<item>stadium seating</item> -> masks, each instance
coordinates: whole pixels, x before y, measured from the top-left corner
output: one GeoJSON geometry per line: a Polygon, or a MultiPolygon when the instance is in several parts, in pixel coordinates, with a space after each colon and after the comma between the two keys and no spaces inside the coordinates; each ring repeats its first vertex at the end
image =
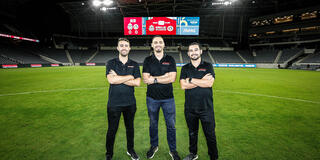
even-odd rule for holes
{"type": "Polygon", "coordinates": [[[19,47],[11,46],[1,45],[1,49],[2,48],[0,52],[1,55],[5,55],[2,57],[8,57],[7,59],[11,58],[11,59],[15,60],[19,63],[22,64],[26,64],[39,63],[43,64],[50,63],[40,58],[41,57],[35,54],[31,52],[33,51],[28,50],[28,48],[24,47],[19,47]]]}
{"type": "Polygon", "coordinates": [[[244,61],[233,51],[215,51],[211,52],[211,53],[213,57],[217,64],[218,63],[244,63],[244,61]]]}
{"type": "MultiPolygon", "coordinates": [[[[3,64],[48,64],[52,63],[42,59],[39,55],[45,56],[62,63],[70,63],[67,57],[65,50],[52,48],[42,48],[38,46],[29,45],[22,45],[17,47],[13,45],[0,44],[0,63],[3,64]]],[[[247,63],[274,63],[275,60],[280,50],[278,49],[263,48],[255,51],[256,55],[257,56],[253,56],[252,52],[247,50],[233,51],[218,51],[214,50],[209,52],[204,50],[202,55],[202,59],[210,63],[240,63],[245,63],[236,52],[237,52],[245,59],[247,63]],[[214,58],[214,62],[212,60],[209,54],[214,58]]],[[[96,51],[96,49],[87,49],[83,50],[73,49],[68,49],[69,52],[72,59],[73,63],[86,63],[93,55],[96,51]]],[[[118,56],[118,50],[102,50],[97,53],[89,62],[96,63],[105,63],[109,60],[118,56]]],[[[288,48],[286,49],[282,49],[282,53],[279,57],[278,64],[282,64],[294,56],[302,51],[302,48],[288,48]]],[[[139,50],[131,49],[129,57],[140,64],[142,64],[145,58],[153,51],[148,49],[144,50],[139,50]]],[[[190,62],[186,49],[181,51],[182,61],[181,60],[179,51],[170,50],[165,53],[172,56],[175,59],[176,63],[186,63],[190,62]]],[[[320,63],[320,53],[318,52],[308,56],[302,61],[299,63],[320,63]]],[[[180,43],[188,44],[194,41],[190,39],[180,40],[179,39],[173,43],[177,44],[180,43]]],[[[148,40],[144,39],[139,39],[137,45],[147,45],[148,40]]],[[[200,40],[205,42],[210,40],[200,40]]],[[[116,40],[112,41],[116,44],[116,40]]],[[[112,43],[109,40],[108,44],[112,43]]]]}
{"type": "Polygon", "coordinates": [[[90,63],[105,63],[110,60],[117,57],[118,56],[118,52],[115,50],[108,50],[104,51],[99,51],[97,55],[91,60],[90,59],[90,63]]]}
{"type": "Polygon", "coordinates": [[[69,63],[69,62],[66,55],[65,51],[60,49],[47,48],[42,50],[43,55],[53,59],[62,63],[69,63]]]}
{"type": "MultiPolygon", "coordinates": [[[[211,55],[213,54],[205,51],[203,51],[202,56],[202,60],[206,61],[206,62],[210,63],[214,63],[216,62],[212,62],[212,61],[209,55],[210,53],[211,55]]],[[[189,59],[189,61],[190,61],[190,60],[189,59]]]]}
{"type": "Polygon", "coordinates": [[[189,63],[190,62],[190,58],[188,56],[187,51],[181,51],[182,59],[183,59],[183,63],[189,63]]]}
{"type": "Polygon", "coordinates": [[[8,59],[4,57],[0,56],[0,64],[18,64],[15,62],[11,61],[8,59]]]}
{"type": "Polygon", "coordinates": [[[129,56],[129,58],[137,62],[138,63],[143,63],[144,59],[148,56],[149,56],[151,51],[149,50],[138,50],[140,51],[136,50],[131,50],[129,56]]]}
{"type": "Polygon", "coordinates": [[[257,50],[256,52],[256,56],[254,58],[254,62],[257,63],[273,63],[278,53],[278,50],[268,49],[260,49],[262,50],[257,50]]]}
{"type": "Polygon", "coordinates": [[[284,62],[288,60],[295,55],[301,51],[301,49],[297,48],[291,48],[293,49],[289,48],[291,49],[286,49],[282,50],[282,54],[278,62],[278,64],[284,63],[284,62]]]}
{"type": "Polygon", "coordinates": [[[247,62],[248,63],[254,63],[254,59],[252,53],[250,51],[246,50],[243,50],[239,51],[239,53],[247,62]]]}
{"type": "Polygon", "coordinates": [[[172,56],[175,60],[176,63],[182,63],[180,59],[179,52],[166,52],[166,54],[172,56]]]}
{"type": "Polygon", "coordinates": [[[84,63],[94,54],[95,50],[91,49],[87,50],[69,50],[70,55],[74,63],[84,63]]]}
{"type": "Polygon", "coordinates": [[[318,53],[315,53],[312,55],[303,60],[301,63],[320,63],[320,52],[316,52],[318,53]]]}

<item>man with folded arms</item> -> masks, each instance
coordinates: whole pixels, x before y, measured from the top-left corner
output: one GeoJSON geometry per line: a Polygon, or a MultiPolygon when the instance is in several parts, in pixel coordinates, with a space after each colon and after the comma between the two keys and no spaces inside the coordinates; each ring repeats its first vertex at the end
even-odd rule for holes
{"type": "Polygon", "coordinates": [[[191,43],[188,48],[188,55],[191,60],[191,62],[183,66],[181,72],[180,78],[180,82],[181,88],[185,90],[185,116],[187,124],[189,131],[189,150],[190,154],[183,160],[193,160],[198,159],[197,150],[198,135],[199,125],[199,120],[201,121],[202,127],[206,138],[210,160],[218,160],[218,153],[216,141],[215,130],[215,122],[213,104],[213,99],[212,86],[214,82],[215,74],[213,69],[212,64],[206,62],[201,59],[202,50],[199,43],[191,43]]]}
{"type": "Polygon", "coordinates": [[[128,55],[130,51],[130,44],[128,39],[123,38],[119,38],[118,43],[117,49],[119,52],[119,56],[107,62],[106,71],[107,78],[110,85],[109,90],[107,111],[108,119],[108,129],[106,139],[106,160],[111,160],[113,156],[113,150],[115,138],[116,133],[119,125],[119,121],[122,113],[124,118],[125,128],[126,126],[127,146],[127,153],[131,158],[133,160],[140,160],[134,149],[134,118],[136,110],[136,100],[134,94],[134,86],[140,86],[141,77],[138,63],[128,58],[128,55]]]}
{"type": "Polygon", "coordinates": [[[151,146],[147,154],[147,158],[149,159],[153,158],[155,154],[158,150],[158,129],[159,111],[161,107],[164,115],[167,129],[167,139],[170,149],[169,153],[173,160],[181,160],[176,149],[176,138],[175,119],[176,115],[175,108],[175,102],[174,100],[172,83],[176,80],[176,65],[175,61],[172,56],[166,55],[164,51],[165,44],[163,38],[160,36],[155,36],[152,40],[152,47],[154,51],[152,55],[145,58],[143,66],[143,81],[148,85],[147,90],[147,106],[150,123],[149,131],[150,137],[150,142],[151,146]]]}

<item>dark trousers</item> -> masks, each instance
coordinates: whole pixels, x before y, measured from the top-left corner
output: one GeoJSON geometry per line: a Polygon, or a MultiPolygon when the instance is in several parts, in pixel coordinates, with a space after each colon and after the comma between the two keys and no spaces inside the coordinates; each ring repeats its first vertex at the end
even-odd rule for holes
{"type": "Polygon", "coordinates": [[[202,127],[206,138],[208,149],[208,154],[210,155],[211,159],[218,159],[218,153],[216,140],[215,129],[215,123],[214,114],[213,110],[205,111],[195,111],[185,110],[185,116],[188,128],[189,128],[189,149],[190,153],[197,154],[198,131],[199,129],[199,120],[201,121],[202,127]]]}
{"type": "Polygon", "coordinates": [[[150,121],[149,133],[150,135],[150,142],[151,146],[158,146],[158,128],[159,112],[160,108],[162,108],[163,114],[165,119],[167,131],[167,139],[170,151],[176,151],[176,138],[175,117],[175,103],[174,98],[167,99],[161,100],[156,100],[150,97],[147,97],[147,102],[148,114],[150,121]]]}
{"type": "Polygon", "coordinates": [[[109,107],[109,105],[107,110],[108,120],[108,129],[106,137],[106,155],[110,155],[111,157],[113,156],[113,152],[115,137],[116,133],[118,129],[121,113],[123,114],[125,126],[126,128],[127,146],[127,150],[129,151],[133,150],[134,146],[134,118],[136,110],[136,106],[134,103],[134,105],[122,107],[109,107]]]}

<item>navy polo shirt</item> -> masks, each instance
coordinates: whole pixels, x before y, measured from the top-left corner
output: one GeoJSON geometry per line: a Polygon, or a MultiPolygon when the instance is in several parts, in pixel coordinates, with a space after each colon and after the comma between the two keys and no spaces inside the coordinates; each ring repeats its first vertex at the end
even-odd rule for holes
{"type": "MultiPolygon", "coordinates": [[[[145,58],[143,65],[143,73],[150,73],[151,76],[160,76],[170,72],[176,72],[176,64],[174,58],[171,56],[164,54],[163,58],[159,61],[155,56],[153,53],[152,55],[145,58]]],[[[148,85],[147,90],[147,96],[157,100],[160,100],[173,98],[173,90],[172,83],[166,84],[161,84],[158,83],[154,84],[148,85]]]]}
{"type": "MultiPolygon", "coordinates": [[[[108,107],[128,106],[136,104],[136,100],[134,94],[134,87],[123,84],[110,84],[109,90],[108,101],[108,107]]],[[[128,59],[128,61],[124,64],[118,59],[120,58],[115,58],[108,61],[106,67],[106,75],[108,75],[110,71],[110,70],[114,70],[117,74],[121,76],[130,75],[134,76],[134,78],[140,78],[141,76],[139,67],[138,63],[132,60],[128,59]]]]}
{"type": "MultiPolygon", "coordinates": [[[[207,88],[195,87],[197,88],[190,89],[186,89],[185,92],[185,109],[188,110],[199,111],[203,111],[212,110],[213,106],[213,96],[212,87],[208,88],[207,88]]],[[[212,64],[209,63],[204,61],[201,61],[200,65],[196,68],[190,63],[187,64],[183,66],[181,72],[180,76],[180,80],[182,79],[191,78],[202,79],[206,74],[211,73],[212,76],[215,77],[215,74],[213,69],[212,64]]]]}

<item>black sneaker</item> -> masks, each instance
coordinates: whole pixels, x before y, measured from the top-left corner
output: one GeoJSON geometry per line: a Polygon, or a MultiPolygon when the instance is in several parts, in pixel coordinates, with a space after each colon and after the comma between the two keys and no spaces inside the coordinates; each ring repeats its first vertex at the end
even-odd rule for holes
{"type": "Polygon", "coordinates": [[[133,160],[139,160],[139,157],[134,150],[130,151],[127,151],[127,153],[131,158],[133,160]]]}
{"type": "Polygon", "coordinates": [[[110,155],[106,155],[106,160],[112,160],[112,157],[110,155]]]}
{"type": "Polygon", "coordinates": [[[172,158],[172,160],[180,160],[180,158],[177,151],[172,151],[174,152],[169,151],[169,153],[172,158]]]}
{"type": "Polygon", "coordinates": [[[147,153],[147,159],[149,159],[153,158],[155,154],[158,150],[158,146],[151,146],[148,152],[147,153]]]}
{"type": "Polygon", "coordinates": [[[210,160],[218,160],[218,158],[213,156],[210,156],[210,160]]]}
{"type": "Polygon", "coordinates": [[[198,159],[198,155],[196,155],[192,153],[191,152],[188,156],[183,159],[184,160],[194,160],[198,159]]]}

